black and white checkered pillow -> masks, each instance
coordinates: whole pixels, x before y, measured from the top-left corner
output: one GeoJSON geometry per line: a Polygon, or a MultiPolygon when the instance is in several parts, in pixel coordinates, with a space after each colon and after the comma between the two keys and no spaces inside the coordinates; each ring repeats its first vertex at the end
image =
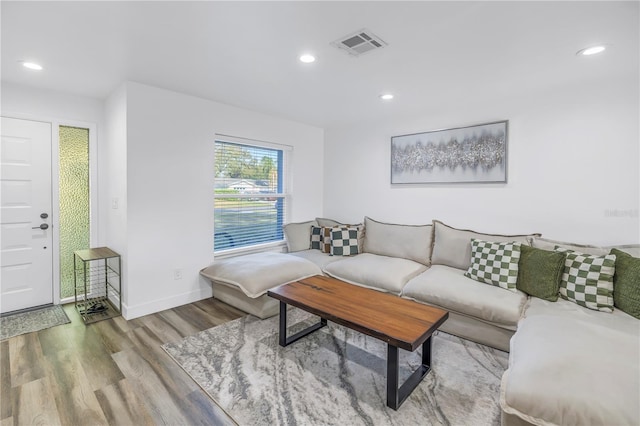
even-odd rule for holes
{"type": "Polygon", "coordinates": [[[491,242],[475,239],[471,239],[471,245],[472,255],[471,264],[464,275],[477,281],[489,284],[515,292],[518,273],[518,264],[521,252],[520,243],[514,242],[491,242]]]}
{"type": "Polygon", "coordinates": [[[358,227],[333,227],[331,230],[331,255],[351,256],[359,254],[358,243],[358,227]]]}
{"type": "Polygon", "coordinates": [[[322,227],[312,226],[311,227],[310,244],[310,248],[320,250],[322,247],[323,238],[322,237],[322,227]]]}
{"type": "Polygon", "coordinates": [[[588,255],[556,246],[555,251],[567,253],[564,270],[560,285],[560,293],[561,297],[584,307],[605,312],[612,312],[614,307],[613,290],[613,279],[615,271],[616,256],[611,254],[603,256],[588,255]]]}

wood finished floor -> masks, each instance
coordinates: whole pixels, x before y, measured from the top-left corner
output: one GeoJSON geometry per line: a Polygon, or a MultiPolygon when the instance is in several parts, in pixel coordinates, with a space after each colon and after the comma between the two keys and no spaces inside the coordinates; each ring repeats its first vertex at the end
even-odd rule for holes
{"type": "Polygon", "coordinates": [[[11,338],[0,342],[0,426],[27,425],[233,425],[234,423],[163,350],[160,346],[245,315],[241,311],[214,299],[208,299],[128,321],[118,317],[85,326],[72,304],[63,306],[72,323],[11,338]]]}

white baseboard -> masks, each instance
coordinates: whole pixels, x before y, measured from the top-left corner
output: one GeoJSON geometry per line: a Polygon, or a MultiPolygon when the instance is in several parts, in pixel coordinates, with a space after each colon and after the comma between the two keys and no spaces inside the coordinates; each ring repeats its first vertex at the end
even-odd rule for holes
{"type": "Polygon", "coordinates": [[[154,300],[146,303],[133,306],[129,306],[123,303],[122,308],[122,316],[127,320],[131,320],[146,315],[151,314],[201,300],[212,297],[212,291],[211,287],[205,287],[200,289],[162,299],[154,300]]]}

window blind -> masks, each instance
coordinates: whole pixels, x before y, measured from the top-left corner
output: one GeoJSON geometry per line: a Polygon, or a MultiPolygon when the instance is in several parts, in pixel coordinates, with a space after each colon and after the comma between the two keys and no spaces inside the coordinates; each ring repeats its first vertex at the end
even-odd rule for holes
{"type": "Polygon", "coordinates": [[[215,221],[214,248],[215,252],[283,240],[282,224],[284,223],[288,197],[284,187],[285,161],[285,151],[283,150],[233,142],[215,141],[215,178],[214,213],[215,221]]]}

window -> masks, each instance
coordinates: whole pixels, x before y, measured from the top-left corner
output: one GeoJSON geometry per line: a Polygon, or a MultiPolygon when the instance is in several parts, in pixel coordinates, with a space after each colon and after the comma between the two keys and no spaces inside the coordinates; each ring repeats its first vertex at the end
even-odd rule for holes
{"type": "Polygon", "coordinates": [[[225,137],[224,140],[215,140],[215,166],[214,215],[215,219],[214,252],[252,246],[265,243],[283,241],[282,226],[285,220],[287,195],[285,186],[286,160],[288,147],[265,144],[225,137]]]}
{"type": "Polygon", "coordinates": [[[59,126],[59,225],[60,295],[62,299],[73,297],[75,292],[74,283],[74,250],[90,248],[90,159],[89,155],[90,135],[90,129],[66,126],[59,126]]]}

